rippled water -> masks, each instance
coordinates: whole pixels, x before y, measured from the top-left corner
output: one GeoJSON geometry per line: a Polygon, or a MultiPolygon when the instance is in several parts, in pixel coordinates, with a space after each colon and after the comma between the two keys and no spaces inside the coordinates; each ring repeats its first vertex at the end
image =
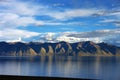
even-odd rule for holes
{"type": "Polygon", "coordinates": [[[54,57],[50,56],[44,57],[37,56],[35,57],[0,57],[0,74],[3,75],[17,75],[34,76],[44,76],[61,77],[79,78],[85,78],[98,79],[102,79],[107,80],[105,79],[116,80],[120,80],[120,57],[71,57],[73,56],[66,57],[60,56],[54,57]]]}

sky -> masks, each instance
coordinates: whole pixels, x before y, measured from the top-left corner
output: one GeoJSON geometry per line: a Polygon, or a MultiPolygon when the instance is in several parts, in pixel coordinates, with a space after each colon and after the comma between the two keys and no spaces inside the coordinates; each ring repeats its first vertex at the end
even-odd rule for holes
{"type": "Polygon", "coordinates": [[[28,42],[32,41],[47,42],[53,42],[66,41],[71,43],[75,42],[88,41],[92,41],[96,43],[104,42],[120,46],[120,0],[0,0],[0,41],[5,41],[10,42],[19,41],[28,42]]]}

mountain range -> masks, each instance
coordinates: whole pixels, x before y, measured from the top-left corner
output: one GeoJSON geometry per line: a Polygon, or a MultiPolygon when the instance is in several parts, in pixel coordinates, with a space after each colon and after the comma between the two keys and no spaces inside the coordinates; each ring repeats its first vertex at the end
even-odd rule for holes
{"type": "Polygon", "coordinates": [[[108,44],[103,42],[104,43],[96,43],[89,41],[80,42],[74,43],[70,43],[62,41],[61,42],[55,43],[49,43],[33,42],[26,43],[20,42],[0,42],[0,56],[38,56],[36,55],[45,56],[57,55],[72,56],[119,56],[120,54],[120,47],[108,44]]]}

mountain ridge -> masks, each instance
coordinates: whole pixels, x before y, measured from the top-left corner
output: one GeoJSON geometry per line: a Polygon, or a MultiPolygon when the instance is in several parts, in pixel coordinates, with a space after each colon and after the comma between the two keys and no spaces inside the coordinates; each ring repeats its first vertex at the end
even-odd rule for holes
{"type": "Polygon", "coordinates": [[[72,43],[70,43],[63,41],[56,43],[50,43],[32,42],[27,43],[19,42],[0,42],[0,56],[38,56],[36,55],[45,56],[61,55],[68,56],[120,56],[120,47],[113,45],[109,44],[102,42],[104,43],[95,43],[91,41],[87,41],[72,43]]]}

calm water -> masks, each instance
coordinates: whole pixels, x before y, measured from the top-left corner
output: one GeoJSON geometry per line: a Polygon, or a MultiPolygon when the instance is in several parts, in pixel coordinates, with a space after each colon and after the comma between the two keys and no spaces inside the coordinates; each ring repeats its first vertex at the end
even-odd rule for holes
{"type": "Polygon", "coordinates": [[[98,79],[102,79],[107,80],[105,79],[116,80],[120,80],[120,57],[70,57],[72,56],[66,57],[42,57],[39,56],[35,57],[0,57],[0,74],[3,75],[17,75],[34,76],[47,76],[60,77],[64,77],[81,78],[87,78],[98,79]]]}

